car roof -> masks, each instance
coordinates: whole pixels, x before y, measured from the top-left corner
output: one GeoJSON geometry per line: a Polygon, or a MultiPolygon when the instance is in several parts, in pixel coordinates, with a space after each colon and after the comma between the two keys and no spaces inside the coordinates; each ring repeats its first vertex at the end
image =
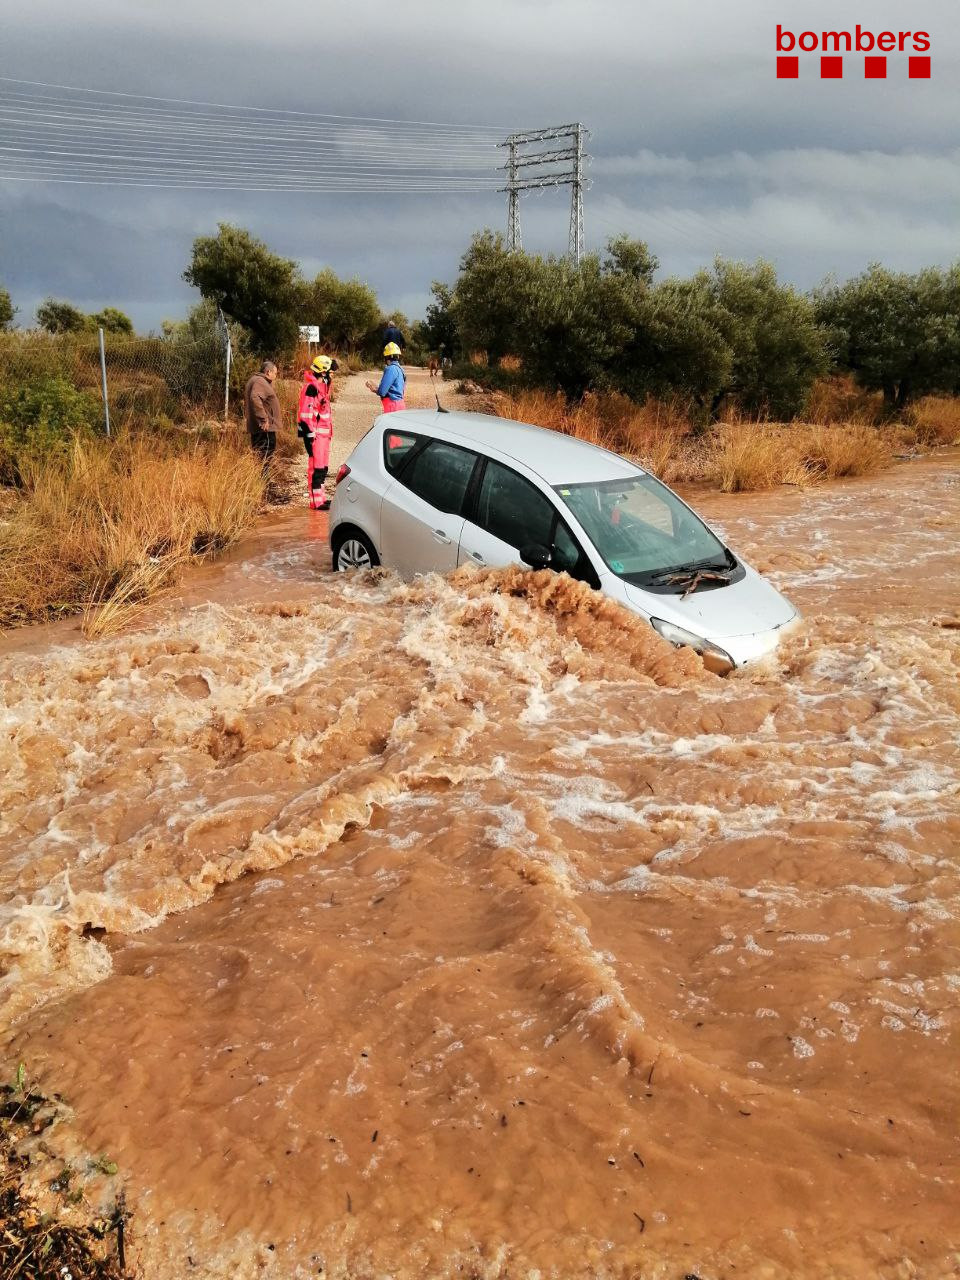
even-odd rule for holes
{"type": "Polygon", "coordinates": [[[612,452],[559,432],[482,413],[450,411],[441,414],[436,411],[412,409],[395,413],[380,421],[399,430],[405,429],[477,448],[481,452],[496,453],[516,461],[537,474],[550,486],[609,480],[643,474],[641,468],[612,452]]]}

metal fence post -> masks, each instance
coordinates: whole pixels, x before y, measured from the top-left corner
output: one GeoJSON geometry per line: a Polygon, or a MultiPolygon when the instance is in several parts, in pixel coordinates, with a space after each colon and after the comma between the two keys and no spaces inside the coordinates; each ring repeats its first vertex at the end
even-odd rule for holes
{"type": "Polygon", "coordinates": [[[232,354],[232,344],[227,330],[226,339],[226,368],[225,387],[224,416],[225,422],[229,420],[230,376],[231,374],[232,354]]]}
{"type": "Polygon", "coordinates": [[[222,335],[225,346],[225,363],[226,369],[224,395],[224,422],[228,421],[229,417],[230,378],[232,361],[232,344],[228,325],[221,307],[217,306],[217,322],[222,331],[222,335]]]}
{"type": "Polygon", "coordinates": [[[107,376],[105,358],[104,331],[102,327],[98,327],[102,385],[102,393],[104,409],[105,428],[107,437],[111,436],[109,409],[107,376]]]}

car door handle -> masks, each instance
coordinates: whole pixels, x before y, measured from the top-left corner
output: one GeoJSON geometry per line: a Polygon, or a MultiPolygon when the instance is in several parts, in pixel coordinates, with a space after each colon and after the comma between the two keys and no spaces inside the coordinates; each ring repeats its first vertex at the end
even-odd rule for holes
{"type": "Polygon", "coordinates": [[[474,551],[468,551],[468,555],[473,561],[479,565],[484,565],[487,563],[481,553],[474,551]]]}
{"type": "Polygon", "coordinates": [[[433,533],[435,540],[444,545],[449,545],[452,540],[443,530],[435,529],[433,533]]]}

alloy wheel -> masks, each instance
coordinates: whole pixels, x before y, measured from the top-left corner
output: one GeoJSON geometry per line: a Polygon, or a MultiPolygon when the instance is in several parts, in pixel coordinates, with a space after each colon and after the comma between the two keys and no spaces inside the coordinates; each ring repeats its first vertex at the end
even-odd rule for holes
{"type": "Polygon", "coordinates": [[[340,548],[337,557],[337,571],[345,571],[372,567],[372,560],[368,549],[357,539],[350,538],[345,541],[340,548]]]}

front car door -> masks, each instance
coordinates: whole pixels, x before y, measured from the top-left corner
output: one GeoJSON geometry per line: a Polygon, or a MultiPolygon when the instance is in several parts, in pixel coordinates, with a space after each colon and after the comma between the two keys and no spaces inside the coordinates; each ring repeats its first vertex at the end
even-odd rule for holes
{"type": "Polygon", "coordinates": [[[459,562],[482,567],[502,567],[512,564],[523,564],[519,551],[534,544],[547,548],[552,554],[551,568],[599,587],[599,580],[592,565],[550,498],[529,480],[505,465],[487,458],[481,465],[483,470],[461,532],[459,562]]]}
{"type": "Polygon", "coordinates": [[[464,501],[478,457],[468,449],[439,440],[429,440],[412,449],[384,495],[381,511],[381,539],[384,564],[394,567],[406,577],[425,572],[446,572],[456,568],[460,537],[464,522],[462,513],[464,501]]]}

